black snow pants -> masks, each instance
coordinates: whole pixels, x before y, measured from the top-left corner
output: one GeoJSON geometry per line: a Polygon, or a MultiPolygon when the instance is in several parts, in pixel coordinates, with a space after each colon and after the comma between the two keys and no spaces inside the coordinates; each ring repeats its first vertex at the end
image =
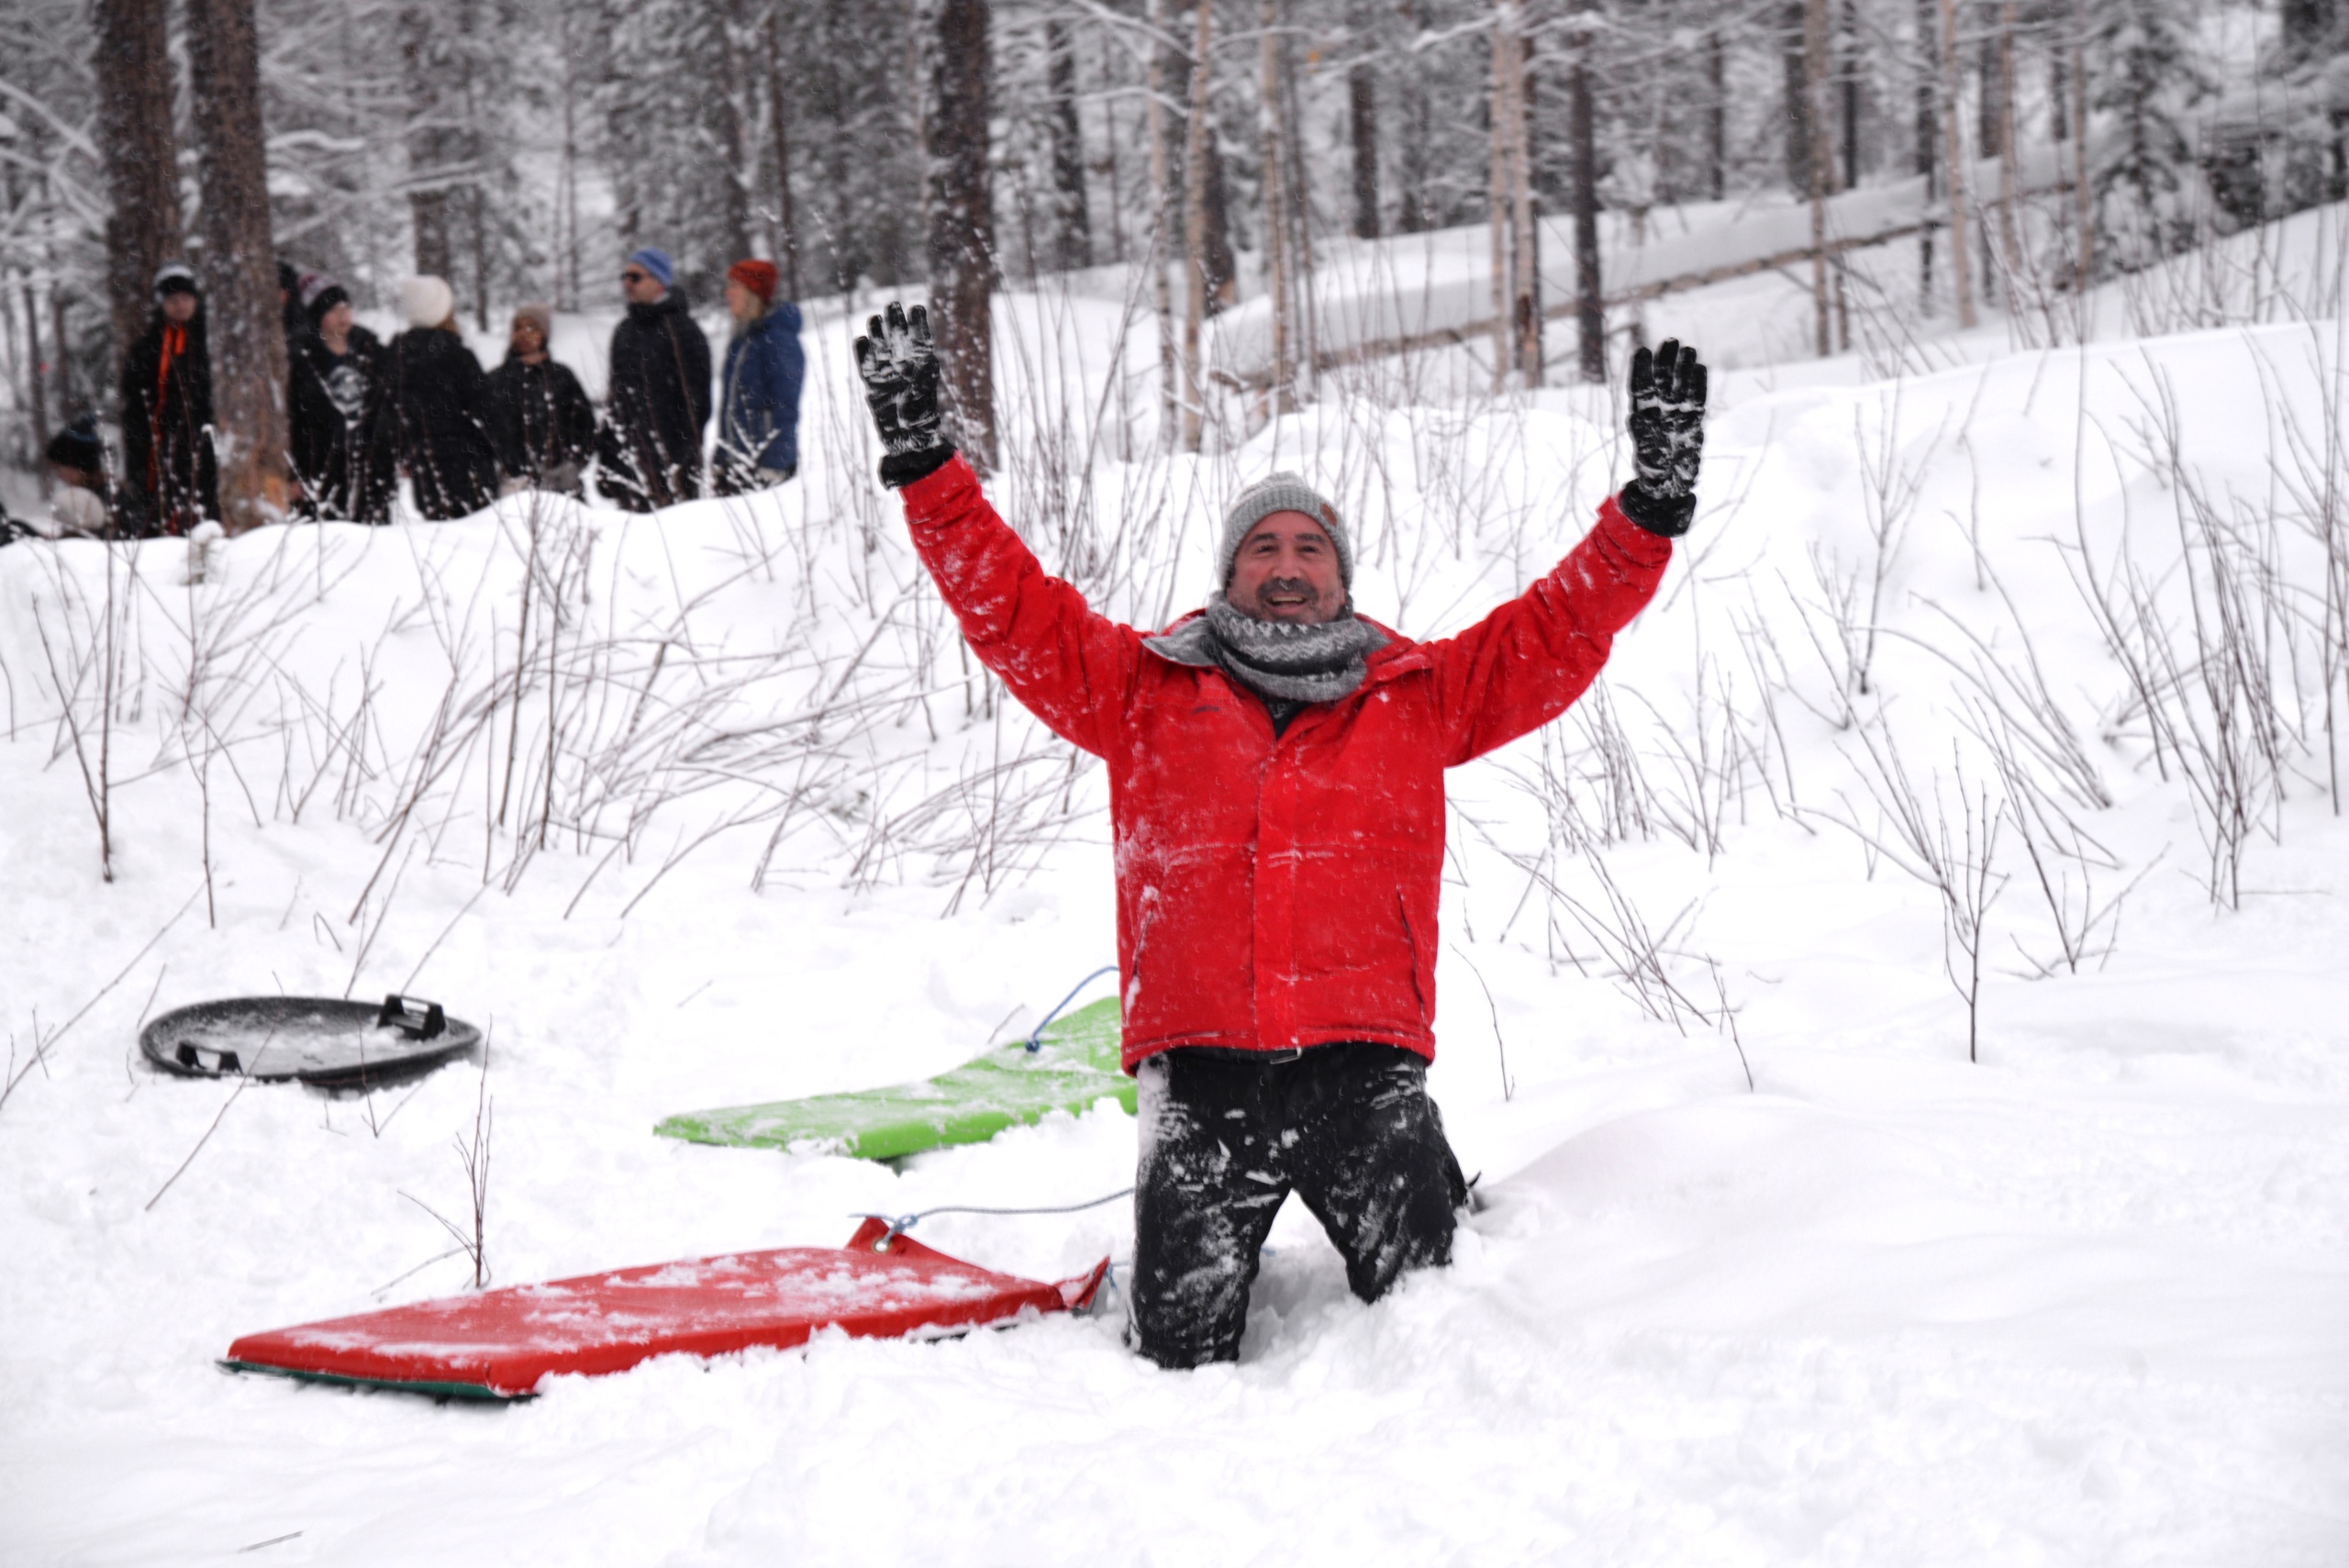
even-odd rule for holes
{"type": "Polygon", "coordinates": [[[1270,1054],[1180,1047],[1151,1058],[1138,1071],[1141,1142],[1135,1195],[1137,1248],[1130,1281],[1131,1334],[1140,1353],[1170,1369],[1237,1359],[1262,1246],[1285,1197],[1294,1187],[1342,1255],[1352,1290],[1364,1301],[1377,1300],[1405,1270],[1448,1263],[1457,1208],[1467,1202],[1467,1188],[1426,1090],[1424,1059],[1389,1044],[1349,1042],[1270,1054]]]}

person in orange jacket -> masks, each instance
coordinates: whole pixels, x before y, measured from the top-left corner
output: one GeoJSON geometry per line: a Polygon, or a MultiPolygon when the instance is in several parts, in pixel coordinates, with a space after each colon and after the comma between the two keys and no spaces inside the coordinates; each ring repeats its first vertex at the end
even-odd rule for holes
{"type": "Polygon", "coordinates": [[[1219,593],[1160,634],[1110,622],[1042,566],[994,510],[941,427],[937,361],[923,313],[892,306],[857,342],[859,367],[885,449],[882,482],[900,490],[913,541],[976,655],[1044,724],[1108,764],[1116,872],[1124,1065],[1138,1075],[1141,1125],[1130,1329],[1141,1353],[1168,1367],[1237,1358],[1261,1245],[1286,1193],[1296,1189],[1344,1258],[1351,1288],[1374,1301],[1406,1270],[1445,1263],[1465,1189],[1424,1079],[1433,1055],[1439,900],[1445,825],[1443,773],[1556,718],[1600,673],[1616,634],[1649,602],[1694,511],[1707,374],[1693,350],[1639,350],[1631,376],[1638,474],[1552,573],[1459,636],[1422,644],[1354,612],[1353,538],[1337,508],[1297,475],[1276,474],[1241,493],[1221,529],[1219,593]]]}

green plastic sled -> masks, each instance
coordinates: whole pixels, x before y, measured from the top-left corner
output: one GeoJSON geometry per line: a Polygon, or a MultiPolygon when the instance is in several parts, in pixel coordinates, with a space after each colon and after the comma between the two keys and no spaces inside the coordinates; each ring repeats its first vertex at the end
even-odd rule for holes
{"type": "Polygon", "coordinates": [[[663,1136],[719,1146],[823,1149],[875,1160],[893,1159],[941,1147],[985,1141],[1008,1127],[1032,1124],[1056,1109],[1080,1115],[1105,1097],[1114,1097],[1130,1115],[1136,1109],[1135,1083],[1120,1067],[1119,999],[1110,995],[1059,1018],[1041,1031],[1037,1051],[1018,1040],[930,1080],[885,1088],[680,1114],[662,1120],[654,1130],[663,1136]]]}

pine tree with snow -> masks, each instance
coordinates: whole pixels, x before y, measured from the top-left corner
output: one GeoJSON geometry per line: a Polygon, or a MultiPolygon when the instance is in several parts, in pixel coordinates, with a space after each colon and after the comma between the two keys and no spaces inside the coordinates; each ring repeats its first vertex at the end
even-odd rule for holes
{"type": "Polygon", "coordinates": [[[2203,180],[2194,160],[2189,111],[2216,89],[2196,37],[2196,8],[2190,0],[2097,0],[2090,12],[2087,60],[2091,110],[2105,121],[2089,176],[2098,213],[2098,254],[2107,268],[2124,267],[2183,249],[2193,238],[2203,180]]]}

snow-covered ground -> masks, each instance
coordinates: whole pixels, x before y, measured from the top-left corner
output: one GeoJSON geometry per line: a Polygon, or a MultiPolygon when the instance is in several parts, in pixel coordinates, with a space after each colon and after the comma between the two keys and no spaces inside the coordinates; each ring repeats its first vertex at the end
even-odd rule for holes
{"type": "MultiPolygon", "coordinates": [[[[1366,1308],[1300,1209],[1278,1221],[1240,1365],[1167,1374],[1125,1351],[1114,1311],[930,1344],[847,1342],[557,1382],[502,1410],[222,1375],[212,1362],[239,1333],[458,1291],[471,1274],[430,1215],[466,1201],[454,1139],[494,1099],[487,1262],[503,1284],[722,1251],[844,1240],[857,1210],[1076,1202],[1130,1180],[1134,1125],[1107,1107],[890,1168],[831,1156],[710,1150],[651,1136],[668,1112],[923,1076],[1030,1022],[1113,948],[1102,784],[970,667],[877,487],[838,317],[815,328],[803,482],[778,495],[637,518],[528,504],[447,527],[277,529],[218,548],[194,585],[182,543],[0,550],[0,1023],[15,1051],[0,1126],[0,1562],[905,1562],[2340,1564],[2349,1551],[2349,832],[2333,802],[2323,507],[2339,492],[2342,344],[2330,318],[2041,353],[1966,349],[1930,375],[1722,376],[1698,528],[1595,696],[1548,731],[1455,773],[1435,1095],[1491,1206],[1462,1232],[1455,1263],[1366,1308]],[[489,1058],[369,1099],[157,1078],[135,1060],[141,1018],[202,996],[428,995],[491,1031],[489,1058]],[[1909,872],[1944,827],[1963,862],[1967,804],[1996,820],[1975,1062],[1943,899],[1909,872]],[[102,880],[91,787],[105,743],[114,879],[102,880]],[[99,725],[112,581],[115,722],[99,725]]],[[[1364,610],[1420,637],[1459,628],[1547,569],[1622,472],[1615,409],[1578,390],[1505,401],[1373,396],[1364,381],[1206,460],[1154,455],[1150,383],[1112,379],[1120,308],[1063,293],[1007,306],[1017,458],[994,488],[1047,560],[1116,615],[1159,623],[1198,601],[1220,499],[1276,462],[1306,467],[1356,522],[1364,610]]],[[[976,1262],[1051,1279],[1131,1248],[1119,1206],[1070,1216],[935,1218],[922,1238],[976,1262]]]]}

